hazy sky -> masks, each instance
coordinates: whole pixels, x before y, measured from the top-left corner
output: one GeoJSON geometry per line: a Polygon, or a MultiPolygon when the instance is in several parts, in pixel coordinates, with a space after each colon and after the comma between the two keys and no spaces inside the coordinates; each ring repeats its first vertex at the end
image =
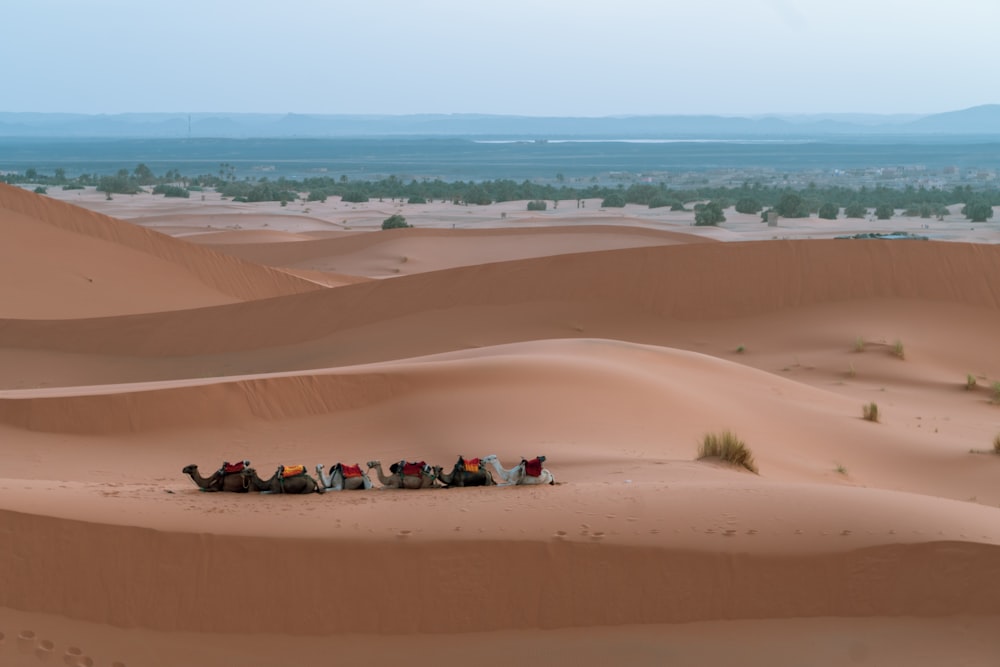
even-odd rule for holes
{"type": "Polygon", "coordinates": [[[1000,0],[356,0],[3,0],[4,35],[0,40],[0,111],[111,113],[147,111],[345,113],[490,113],[548,116],[598,116],[628,114],[746,114],[772,112],[822,112],[929,113],[1000,102],[996,67],[1000,60],[1000,0]]]}

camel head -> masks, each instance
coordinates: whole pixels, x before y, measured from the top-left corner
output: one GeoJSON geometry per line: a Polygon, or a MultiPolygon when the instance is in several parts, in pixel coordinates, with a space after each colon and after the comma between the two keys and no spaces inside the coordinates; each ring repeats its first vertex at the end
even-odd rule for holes
{"type": "Polygon", "coordinates": [[[195,464],[189,464],[182,469],[182,473],[190,475],[198,470],[198,466],[195,464]]]}
{"type": "Polygon", "coordinates": [[[315,469],[320,476],[322,476],[324,468],[324,464],[318,464],[315,469]]]}
{"type": "Polygon", "coordinates": [[[374,461],[368,461],[366,465],[369,469],[378,466],[380,466],[380,461],[376,460],[372,460],[374,461]]]}

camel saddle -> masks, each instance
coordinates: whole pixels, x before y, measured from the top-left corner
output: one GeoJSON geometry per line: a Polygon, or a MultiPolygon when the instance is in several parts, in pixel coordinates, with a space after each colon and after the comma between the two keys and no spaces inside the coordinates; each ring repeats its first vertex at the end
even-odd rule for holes
{"type": "Polygon", "coordinates": [[[219,471],[223,475],[240,473],[251,464],[249,460],[243,460],[235,463],[231,463],[227,461],[224,461],[219,471]]]}
{"type": "Polygon", "coordinates": [[[481,459],[479,458],[466,459],[460,456],[458,461],[458,465],[467,472],[471,472],[475,473],[480,471],[481,459]]]}
{"type": "Polygon", "coordinates": [[[360,464],[358,464],[351,466],[340,463],[338,465],[340,468],[344,478],[353,478],[362,477],[363,475],[360,464]]]}
{"type": "Polygon", "coordinates": [[[402,462],[392,464],[390,467],[390,472],[394,474],[399,473],[405,476],[421,476],[427,469],[428,467],[425,461],[413,462],[400,461],[402,462]]]}
{"type": "Polygon", "coordinates": [[[305,474],[306,470],[306,465],[296,465],[294,466],[279,466],[280,476],[283,479],[294,477],[305,474]]]}
{"type": "Polygon", "coordinates": [[[522,465],[524,465],[525,473],[527,476],[534,477],[541,477],[542,465],[547,458],[544,456],[539,456],[530,460],[522,458],[522,465]]]}

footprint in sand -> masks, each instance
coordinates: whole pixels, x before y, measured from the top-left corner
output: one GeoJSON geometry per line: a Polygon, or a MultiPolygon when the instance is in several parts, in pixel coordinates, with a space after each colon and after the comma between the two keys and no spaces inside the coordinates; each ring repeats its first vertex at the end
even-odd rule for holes
{"type": "Polygon", "coordinates": [[[848,536],[852,534],[852,531],[848,529],[845,529],[840,532],[841,537],[842,536],[848,536]]]}
{"type": "Polygon", "coordinates": [[[758,530],[756,529],[748,529],[746,532],[747,535],[754,535],[758,533],[758,530]]]}
{"type": "Polygon", "coordinates": [[[31,653],[35,647],[36,641],[36,635],[34,631],[30,630],[22,630],[18,636],[18,648],[21,653],[31,653]]]}
{"type": "Polygon", "coordinates": [[[397,533],[397,537],[401,538],[405,538],[410,536],[412,531],[411,530],[403,529],[404,530],[399,530],[397,533]]]}
{"type": "Polygon", "coordinates": [[[39,640],[35,649],[35,654],[38,659],[43,661],[47,661],[51,655],[55,647],[54,642],[46,639],[44,640],[39,640]]]}
{"type": "Polygon", "coordinates": [[[597,531],[591,535],[591,539],[594,540],[600,540],[604,538],[605,534],[603,531],[597,531]]]}
{"type": "Polygon", "coordinates": [[[565,539],[567,535],[567,532],[563,530],[557,530],[554,535],[553,534],[554,539],[565,539]]]}
{"type": "Polygon", "coordinates": [[[728,529],[724,531],[723,535],[727,537],[736,535],[736,529],[728,529]]]}
{"type": "Polygon", "coordinates": [[[66,649],[64,656],[64,663],[67,665],[78,665],[81,657],[83,657],[83,651],[79,647],[71,646],[66,649]]]}

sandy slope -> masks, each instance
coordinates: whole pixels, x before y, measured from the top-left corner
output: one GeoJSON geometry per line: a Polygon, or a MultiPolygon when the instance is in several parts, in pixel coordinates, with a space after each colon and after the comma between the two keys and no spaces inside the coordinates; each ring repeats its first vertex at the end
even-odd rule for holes
{"type": "MultiPolygon", "coordinates": [[[[993,665],[1000,617],[1000,458],[989,454],[998,414],[987,387],[1000,377],[1000,363],[991,351],[1000,319],[1000,246],[967,243],[816,240],[714,243],[668,230],[607,223],[599,211],[561,213],[560,224],[509,229],[425,229],[373,234],[302,228],[302,218],[269,214],[268,230],[198,233],[199,246],[19,191],[1,189],[0,221],[21,249],[5,266],[21,287],[0,297],[0,361],[5,367],[0,402],[4,467],[0,474],[0,662],[34,665],[36,650],[56,661],[71,647],[103,664],[181,665],[185,648],[208,660],[273,665],[290,635],[298,656],[391,659],[406,651],[418,665],[475,653],[478,664],[508,664],[506,645],[586,664],[816,664],[993,665]],[[263,473],[279,465],[422,458],[441,465],[493,452],[506,463],[543,453],[560,485],[541,487],[359,492],[307,497],[201,494],[178,471],[192,461],[208,472],[222,460],[249,457],[263,473]],[[751,446],[761,475],[694,458],[700,435],[731,428],[751,446]],[[72,272],[101,269],[109,277],[90,292],[68,288],[72,272]],[[882,423],[861,420],[861,404],[878,401],[882,423]],[[412,265],[387,279],[386,267],[403,255],[412,265]]],[[[168,214],[136,209],[131,217],[162,229],[188,215],[211,217],[211,202],[191,202],[168,214]]]]}

